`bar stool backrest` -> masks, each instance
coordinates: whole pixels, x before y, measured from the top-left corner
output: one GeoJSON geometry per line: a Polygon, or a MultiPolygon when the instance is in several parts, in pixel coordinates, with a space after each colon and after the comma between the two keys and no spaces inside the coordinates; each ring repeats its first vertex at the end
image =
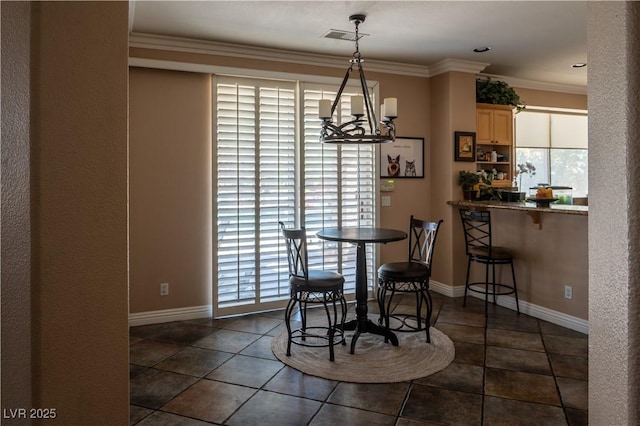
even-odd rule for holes
{"type": "Polygon", "coordinates": [[[431,222],[415,219],[412,214],[410,219],[409,242],[409,249],[408,258],[409,262],[420,262],[431,268],[436,239],[440,225],[444,221],[431,222]]]}
{"type": "Polygon", "coordinates": [[[465,238],[466,255],[476,255],[480,252],[484,252],[491,258],[492,239],[491,234],[491,220],[490,211],[486,210],[477,210],[459,209],[462,221],[465,238]]]}
{"type": "Polygon", "coordinates": [[[283,222],[279,222],[286,242],[289,271],[290,278],[293,276],[304,279],[308,283],[308,259],[307,246],[306,231],[304,227],[297,229],[285,229],[285,226],[283,222]]]}

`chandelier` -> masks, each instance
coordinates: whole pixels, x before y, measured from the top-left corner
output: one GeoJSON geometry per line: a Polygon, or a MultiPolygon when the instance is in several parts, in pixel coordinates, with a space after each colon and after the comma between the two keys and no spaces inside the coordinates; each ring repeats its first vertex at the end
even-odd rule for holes
{"type": "Polygon", "coordinates": [[[385,98],[381,110],[381,119],[378,124],[377,121],[362,65],[363,60],[359,51],[358,36],[359,25],[365,20],[366,15],[353,15],[348,18],[355,26],[355,51],[338,92],[334,101],[323,99],[319,101],[319,117],[322,121],[322,126],[320,138],[321,142],[330,143],[356,144],[361,143],[386,143],[395,141],[396,129],[393,121],[397,116],[397,98],[385,98]],[[351,96],[351,111],[352,120],[339,125],[332,123],[332,117],[341,98],[343,91],[356,63],[362,90],[362,95],[351,96]],[[367,124],[369,133],[364,129],[367,124]]]}

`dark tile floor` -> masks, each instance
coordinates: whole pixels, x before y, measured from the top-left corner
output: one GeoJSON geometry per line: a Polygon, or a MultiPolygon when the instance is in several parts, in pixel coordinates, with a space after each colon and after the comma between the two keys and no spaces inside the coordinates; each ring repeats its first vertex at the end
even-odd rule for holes
{"type": "MultiPolygon", "coordinates": [[[[496,306],[491,306],[489,317],[485,320],[483,302],[470,297],[466,308],[461,308],[462,301],[434,294],[434,326],[454,340],[456,351],[454,362],[443,371],[425,378],[395,384],[357,384],[331,381],[305,375],[283,364],[270,351],[271,339],[283,329],[282,311],[218,320],[196,320],[135,327],[130,329],[130,353],[131,425],[198,425],[213,424],[236,425],[396,425],[409,426],[433,424],[470,425],[575,425],[588,424],[588,340],[586,335],[496,306]]],[[[369,312],[376,312],[376,307],[371,303],[369,312]]]]}

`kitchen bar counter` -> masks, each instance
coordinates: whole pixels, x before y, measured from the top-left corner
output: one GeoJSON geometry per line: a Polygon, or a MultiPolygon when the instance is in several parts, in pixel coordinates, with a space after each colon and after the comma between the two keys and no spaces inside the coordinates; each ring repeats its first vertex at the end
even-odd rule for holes
{"type": "Polygon", "coordinates": [[[552,203],[547,207],[538,207],[534,202],[514,202],[492,201],[470,201],[456,200],[446,202],[451,205],[460,207],[497,209],[516,210],[531,212],[546,213],[557,213],[579,215],[588,215],[588,206],[576,205],[556,204],[552,203]]]}
{"type": "Polygon", "coordinates": [[[542,224],[541,213],[561,214],[587,216],[588,214],[588,206],[577,205],[555,204],[551,204],[547,207],[538,207],[536,203],[523,201],[519,202],[487,201],[473,201],[453,200],[446,203],[453,206],[477,209],[493,209],[523,211],[526,212],[531,218],[536,229],[541,229],[542,224]]]}

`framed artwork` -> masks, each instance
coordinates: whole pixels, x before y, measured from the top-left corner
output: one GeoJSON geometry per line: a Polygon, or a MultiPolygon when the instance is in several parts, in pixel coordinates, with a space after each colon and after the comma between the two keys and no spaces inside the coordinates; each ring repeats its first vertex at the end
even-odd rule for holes
{"type": "Polygon", "coordinates": [[[380,144],[380,177],[385,178],[424,178],[424,138],[410,137],[397,137],[393,143],[380,144]]]}
{"type": "Polygon", "coordinates": [[[454,147],[455,161],[475,162],[476,142],[476,134],[473,132],[463,132],[455,131],[454,134],[454,147]]]}

